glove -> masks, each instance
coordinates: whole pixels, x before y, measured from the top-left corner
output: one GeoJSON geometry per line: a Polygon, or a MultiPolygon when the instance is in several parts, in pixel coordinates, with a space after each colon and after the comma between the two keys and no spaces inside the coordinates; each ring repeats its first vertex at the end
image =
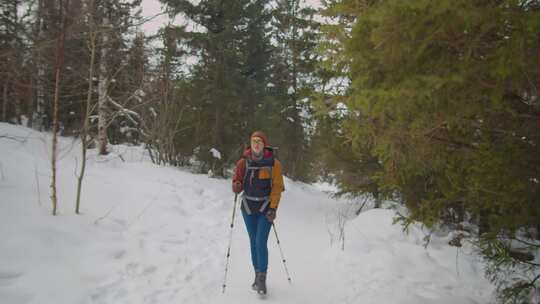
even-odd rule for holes
{"type": "Polygon", "coordinates": [[[233,192],[235,193],[239,193],[243,190],[242,183],[239,181],[234,181],[232,187],[233,192]]]}
{"type": "Polygon", "coordinates": [[[269,209],[266,214],[266,217],[271,224],[275,219],[276,217],[276,209],[270,208],[269,209]]]}

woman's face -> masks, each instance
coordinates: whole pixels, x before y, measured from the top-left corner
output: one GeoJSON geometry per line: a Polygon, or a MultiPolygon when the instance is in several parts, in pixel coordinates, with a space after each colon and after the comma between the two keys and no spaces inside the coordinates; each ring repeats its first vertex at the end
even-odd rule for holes
{"type": "Polygon", "coordinates": [[[264,141],[259,137],[252,137],[251,140],[251,150],[256,154],[260,154],[262,151],[264,147],[264,141]]]}

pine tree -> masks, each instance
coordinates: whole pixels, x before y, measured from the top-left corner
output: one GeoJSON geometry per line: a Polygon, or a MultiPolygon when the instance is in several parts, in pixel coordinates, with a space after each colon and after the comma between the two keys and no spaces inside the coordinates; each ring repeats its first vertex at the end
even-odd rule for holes
{"type": "Polygon", "coordinates": [[[224,169],[240,156],[242,146],[250,131],[254,129],[254,118],[257,105],[264,99],[266,82],[269,38],[264,32],[267,15],[263,1],[209,1],[200,1],[196,6],[188,1],[164,1],[174,8],[177,14],[183,14],[203,29],[203,31],[191,31],[182,33],[179,43],[199,56],[199,60],[190,71],[191,87],[194,92],[193,100],[198,101],[191,115],[196,116],[194,129],[195,140],[198,144],[197,157],[201,163],[201,170],[206,171],[210,169],[218,176],[224,175],[224,169]],[[222,158],[216,160],[209,151],[213,148],[221,152],[222,158]]]}
{"type": "Polygon", "coordinates": [[[276,42],[272,54],[272,73],[270,91],[272,109],[266,108],[266,112],[272,116],[272,137],[277,144],[281,146],[280,157],[285,165],[285,171],[288,176],[295,179],[310,180],[312,158],[313,154],[310,150],[310,134],[312,110],[311,105],[318,79],[316,72],[317,54],[314,52],[318,38],[319,23],[314,20],[315,10],[309,7],[301,7],[301,1],[295,0],[276,0],[276,5],[272,12],[273,38],[276,42]]]}
{"type": "Polygon", "coordinates": [[[27,117],[28,101],[28,95],[30,95],[29,85],[28,81],[29,77],[27,60],[28,56],[28,36],[29,16],[30,8],[26,7],[30,2],[19,0],[3,1],[0,5],[0,111],[1,113],[0,120],[21,123],[23,117],[27,117]]]}
{"type": "Polygon", "coordinates": [[[6,1],[0,4],[0,54],[2,60],[0,62],[0,72],[2,76],[1,85],[2,103],[2,121],[8,121],[8,107],[10,95],[10,91],[12,91],[12,85],[9,80],[14,79],[16,74],[15,71],[19,68],[17,65],[17,55],[16,42],[19,38],[20,33],[17,33],[18,22],[17,14],[20,1],[6,1]]]}

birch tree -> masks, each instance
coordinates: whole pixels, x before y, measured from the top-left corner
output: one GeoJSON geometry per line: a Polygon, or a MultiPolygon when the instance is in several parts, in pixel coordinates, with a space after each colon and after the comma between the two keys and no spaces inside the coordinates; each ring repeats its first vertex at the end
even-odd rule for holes
{"type": "Polygon", "coordinates": [[[105,6],[103,8],[103,19],[100,34],[101,52],[99,64],[98,77],[99,81],[98,86],[98,144],[99,154],[103,155],[107,154],[107,146],[108,142],[107,137],[107,101],[108,95],[107,90],[109,81],[107,65],[107,61],[110,47],[109,42],[109,38],[111,27],[108,14],[109,9],[105,6]]]}
{"type": "Polygon", "coordinates": [[[57,210],[56,170],[57,143],[58,123],[58,116],[59,100],[61,76],[61,72],[63,67],[64,55],[64,47],[66,28],[66,15],[68,12],[69,4],[69,0],[66,1],[65,6],[63,0],[59,0],[59,6],[61,21],[60,32],[57,39],[56,52],[55,88],[53,107],[53,127],[52,150],[52,155],[51,162],[52,168],[51,191],[51,197],[53,208],[52,214],[56,216],[57,210]]]}
{"type": "Polygon", "coordinates": [[[80,134],[81,142],[81,169],[77,181],[77,189],[76,206],[75,210],[76,214],[80,214],[80,203],[82,187],[82,182],[84,177],[86,166],[86,159],[88,144],[89,118],[92,108],[92,100],[94,87],[93,83],[94,75],[95,58],[97,35],[95,28],[94,16],[95,0],[89,0],[87,5],[86,14],[89,25],[88,42],[90,53],[88,84],[87,97],[85,104],[85,109],[82,113],[81,117],[82,121],[82,126],[80,134]]]}

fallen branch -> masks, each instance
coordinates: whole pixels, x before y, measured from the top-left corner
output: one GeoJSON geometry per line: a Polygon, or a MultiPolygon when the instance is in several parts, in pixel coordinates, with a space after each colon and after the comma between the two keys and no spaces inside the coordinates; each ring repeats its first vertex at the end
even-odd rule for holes
{"type": "Polygon", "coordinates": [[[23,138],[11,136],[5,135],[0,135],[0,139],[3,138],[12,140],[16,141],[20,143],[25,143],[27,140],[27,138],[23,138]]]}
{"type": "Polygon", "coordinates": [[[100,221],[108,217],[108,216],[118,205],[118,204],[114,206],[110,209],[109,210],[106,214],[101,217],[100,217],[94,221],[94,224],[97,225],[99,221],[100,221]]]}
{"type": "Polygon", "coordinates": [[[156,200],[155,196],[143,209],[138,215],[135,219],[128,223],[127,228],[131,227],[131,225],[138,221],[146,211],[156,200]]]}

